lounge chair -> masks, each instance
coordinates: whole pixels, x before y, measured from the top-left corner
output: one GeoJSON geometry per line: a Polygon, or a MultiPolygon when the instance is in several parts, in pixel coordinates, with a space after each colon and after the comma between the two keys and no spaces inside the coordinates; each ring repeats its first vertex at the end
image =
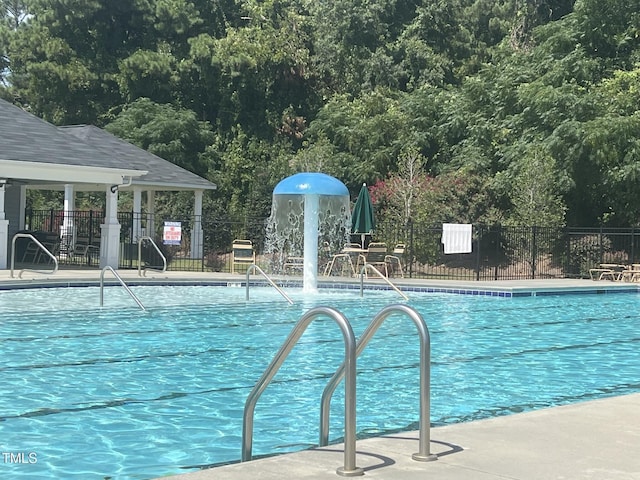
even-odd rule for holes
{"type": "Polygon", "coordinates": [[[628,266],[623,270],[619,274],[617,280],[623,282],[637,282],[640,278],[640,264],[633,264],[628,266]]]}
{"type": "Polygon", "coordinates": [[[614,281],[619,281],[621,274],[624,269],[624,265],[612,264],[606,264],[602,263],[604,264],[600,264],[600,268],[593,268],[589,270],[590,278],[593,280],[603,280],[608,279],[614,281]]]}
{"type": "Polygon", "coordinates": [[[232,250],[232,273],[235,273],[235,269],[236,265],[247,267],[255,263],[256,258],[252,243],[250,240],[241,240],[237,239],[233,241],[232,250]]]}

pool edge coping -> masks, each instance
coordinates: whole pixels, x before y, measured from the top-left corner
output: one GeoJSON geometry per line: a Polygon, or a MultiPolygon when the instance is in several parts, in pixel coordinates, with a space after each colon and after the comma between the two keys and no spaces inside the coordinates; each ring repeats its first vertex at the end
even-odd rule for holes
{"type": "MultiPolygon", "coordinates": [[[[404,292],[455,294],[512,298],[553,295],[567,295],[639,293],[640,284],[573,279],[543,279],[500,281],[465,281],[394,278],[393,283],[404,292]]],[[[165,286],[189,286],[246,287],[246,279],[245,275],[214,274],[207,272],[155,272],[145,277],[138,276],[136,271],[123,270],[118,272],[128,286],[152,285],[165,286]]],[[[10,278],[9,271],[0,271],[0,291],[14,289],[83,287],[100,285],[100,271],[64,271],[64,277],[31,273],[25,278],[10,278]]],[[[358,278],[339,277],[328,278],[318,277],[317,289],[358,290],[362,287],[358,278]]],[[[302,279],[289,276],[273,276],[273,280],[282,288],[302,288],[302,279]]],[[[388,284],[376,279],[368,279],[362,285],[365,290],[393,290],[388,284]]],[[[250,286],[270,286],[264,279],[256,276],[250,279],[250,286]]],[[[104,285],[109,286],[120,285],[116,278],[104,278],[104,285]]]]}

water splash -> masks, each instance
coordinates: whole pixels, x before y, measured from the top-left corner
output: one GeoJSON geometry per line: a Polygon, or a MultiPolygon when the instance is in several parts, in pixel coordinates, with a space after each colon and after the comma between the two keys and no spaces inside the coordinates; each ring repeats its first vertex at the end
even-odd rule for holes
{"type": "Polygon", "coordinates": [[[350,204],[348,191],[342,182],[325,174],[317,173],[299,173],[280,182],[274,191],[271,215],[267,221],[265,252],[270,257],[270,270],[275,273],[284,273],[285,264],[292,257],[302,258],[303,278],[303,291],[316,291],[318,268],[323,266],[330,256],[341,249],[348,240],[350,224],[350,204]]]}

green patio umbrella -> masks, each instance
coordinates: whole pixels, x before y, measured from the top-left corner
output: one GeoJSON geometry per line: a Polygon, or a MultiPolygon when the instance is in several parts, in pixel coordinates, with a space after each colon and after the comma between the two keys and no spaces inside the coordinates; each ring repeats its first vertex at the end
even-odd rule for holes
{"type": "Polygon", "coordinates": [[[363,249],[365,246],[365,236],[372,233],[375,228],[374,210],[367,186],[363,183],[354,207],[352,214],[352,225],[351,234],[361,234],[361,245],[363,249]]]}

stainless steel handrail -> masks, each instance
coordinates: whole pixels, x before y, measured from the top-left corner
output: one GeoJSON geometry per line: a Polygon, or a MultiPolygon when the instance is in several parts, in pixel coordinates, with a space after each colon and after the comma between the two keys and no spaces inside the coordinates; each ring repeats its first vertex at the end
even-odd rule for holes
{"type": "MultiPolygon", "coordinates": [[[[394,312],[404,313],[409,316],[417,328],[420,340],[420,403],[419,426],[419,452],[412,455],[413,459],[419,461],[430,461],[437,460],[437,455],[430,453],[430,338],[428,328],[422,317],[415,309],[403,304],[398,304],[385,307],[375,316],[356,344],[356,357],[359,356],[381,324],[394,312]]],[[[344,376],[344,363],[335,373],[324,389],[321,401],[320,424],[320,446],[326,446],[328,442],[330,407],[331,398],[335,389],[344,376]]]]}
{"type": "Polygon", "coordinates": [[[361,280],[360,285],[360,296],[363,297],[364,285],[364,278],[367,268],[369,268],[388,284],[389,286],[399,294],[406,300],[409,300],[408,296],[405,294],[386,277],[374,266],[369,263],[365,263],[361,269],[360,276],[361,280]]]}
{"type": "Polygon", "coordinates": [[[272,286],[285,298],[290,305],[294,303],[292,299],[263,271],[260,267],[255,264],[251,264],[247,269],[246,276],[246,300],[249,300],[249,279],[251,271],[254,270],[258,271],[269,283],[272,286]]]}
{"type": "MultiPolygon", "coordinates": [[[[142,240],[148,240],[152,245],[160,256],[163,262],[163,268],[159,271],[162,273],[166,272],[167,264],[166,258],[152,238],[148,236],[143,236],[138,239],[138,276],[146,276],[147,266],[143,270],[141,266],[142,264],[142,240]]],[[[158,270],[157,268],[153,270],[158,270]]]]}
{"type": "Polygon", "coordinates": [[[113,273],[115,277],[125,289],[143,311],[146,311],[145,307],[138,298],[131,290],[124,281],[118,274],[111,266],[106,266],[101,270],[100,281],[100,306],[103,307],[104,289],[104,279],[105,271],[109,270],[113,273]]]}
{"type": "Polygon", "coordinates": [[[338,474],[344,476],[355,476],[364,474],[364,470],[356,466],[355,460],[356,454],[355,448],[356,438],[356,411],[355,407],[356,393],[356,348],[355,337],[351,325],[341,313],[333,308],[320,306],[310,310],[303,315],[287,338],[278,352],[250,393],[246,401],[244,410],[242,440],[242,461],[249,461],[252,457],[252,445],[254,412],[257,401],[310,323],[318,317],[324,315],[328,316],[336,322],[342,331],[345,345],[344,361],[342,365],[342,372],[345,379],[345,401],[344,466],[337,469],[338,474]]]}
{"type": "Polygon", "coordinates": [[[33,269],[24,269],[20,270],[18,277],[22,279],[22,273],[26,271],[45,274],[53,274],[57,272],[58,268],[58,260],[36,237],[31,234],[23,233],[16,233],[12,240],[11,266],[10,273],[10,277],[13,278],[14,276],[15,258],[15,246],[17,238],[28,238],[32,241],[54,261],[54,267],[52,271],[45,271],[33,269]]]}

